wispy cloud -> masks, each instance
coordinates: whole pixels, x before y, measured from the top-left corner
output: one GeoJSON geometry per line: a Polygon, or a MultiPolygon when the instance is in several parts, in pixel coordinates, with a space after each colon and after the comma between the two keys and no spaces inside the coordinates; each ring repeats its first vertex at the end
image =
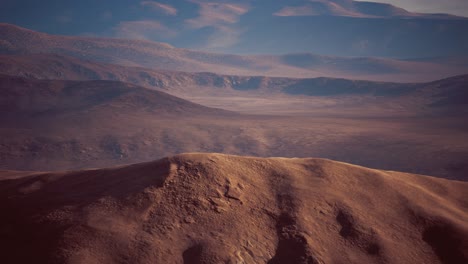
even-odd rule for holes
{"type": "Polygon", "coordinates": [[[101,12],[100,19],[104,21],[108,21],[112,19],[113,17],[113,13],[111,11],[107,10],[108,11],[104,11],[102,14],[101,12]]]}
{"type": "Polygon", "coordinates": [[[222,50],[222,49],[227,47],[231,47],[238,43],[240,38],[243,31],[237,28],[233,27],[229,27],[219,26],[221,27],[217,27],[217,30],[209,36],[206,43],[205,44],[205,49],[216,50],[222,50]]]}
{"type": "Polygon", "coordinates": [[[212,35],[208,37],[207,42],[204,48],[213,49],[218,49],[232,46],[237,43],[242,33],[242,30],[238,28],[236,24],[239,20],[241,16],[249,11],[249,6],[240,3],[218,2],[210,2],[199,0],[191,0],[191,2],[197,3],[199,6],[198,16],[194,18],[185,20],[185,22],[189,28],[196,29],[210,27],[215,30],[212,35]]]}
{"type": "Polygon", "coordinates": [[[368,14],[361,13],[355,10],[354,1],[348,0],[310,0],[307,4],[300,6],[288,6],[284,7],[272,15],[279,16],[308,16],[327,15],[340,16],[363,17],[376,17],[368,14]]]}
{"type": "Polygon", "coordinates": [[[316,15],[316,13],[312,7],[307,5],[305,6],[287,6],[276,12],[272,15],[279,16],[307,16],[316,15]]]}
{"type": "Polygon", "coordinates": [[[150,8],[153,10],[160,12],[162,12],[168,15],[177,15],[178,10],[172,6],[167,4],[160,3],[155,1],[143,1],[139,3],[141,6],[150,8]]]}
{"type": "Polygon", "coordinates": [[[370,41],[365,39],[363,39],[355,42],[351,45],[353,50],[354,50],[361,53],[367,51],[371,45],[370,41]]]}
{"type": "Polygon", "coordinates": [[[186,23],[193,28],[201,28],[211,26],[215,27],[218,26],[223,26],[231,24],[238,22],[240,16],[248,12],[249,8],[245,5],[232,3],[221,3],[213,2],[195,1],[191,1],[198,4],[200,8],[199,11],[199,16],[195,18],[186,20],[186,23]]]}
{"type": "Polygon", "coordinates": [[[57,22],[61,23],[62,24],[67,24],[71,22],[72,22],[73,19],[72,19],[71,15],[60,15],[56,17],[57,22]]]}
{"type": "Polygon", "coordinates": [[[175,36],[178,32],[173,31],[157,21],[149,20],[139,20],[137,21],[125,21],[121,22],[113,29],[115,37],[124,38],[135,39],[139,39],[158,40],[170,38],[175,36]]]}

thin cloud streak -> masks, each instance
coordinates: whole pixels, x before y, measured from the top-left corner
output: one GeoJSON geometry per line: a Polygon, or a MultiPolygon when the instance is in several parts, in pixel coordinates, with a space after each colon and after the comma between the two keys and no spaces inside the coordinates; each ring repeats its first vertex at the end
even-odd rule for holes
{"type": "Polygon", "coordinates": [[[278,11],[273,14],[275,16],[310,16],[315,15],[317,14],[311,6],[287,6],[278,11]]]}
{"type": "Polygon", "coordinates": [[[199,5],[198,17],[185,20],[186,25],[190,28],[195,29],[199,29],[209,27],[213,28],[215,31],[208,37],[203,49],[219,49],[230,47],[238,43],[243,31],[236,25],[242,15],[248,12],[250,8],[246,5],[238,3],[229,3],[209,2],[197,0],[190,0],[199,5]]]}
{"type": "Polygon", "coordinates": [[[57,22],[61,23],[62,24],[67,24],[72,22],[73,20],[73,18],[69,15],[60,15],[56,17],[57,22]]]}
{"type": "Polygon", "coordinates": [[[100,19],[104,21],[108,21],[112,19],[113,17],[113,13],[111,11],[107,10],[108,11],[104,11],[100,16],[100,19]]]}
{"type": "Polygon", "coordinates": [[[198,4],[200,8],[199,12],[199,16],[195,18],[186,20],[186,22],[190,27],[195,28],[201,28],[205,27],[214,26],[214,27],[223,25],[232,24],[238,22],[240,16],[248,12],[249,8],[245,5],[228,3],[203,2],[197,1],[191,1],[198,4]]]}
{"type": "Polygon", "coordinates": [[[222,50],[224,48],[233,46],[238,43],[240,38],[243,31],[236,28],[230,27],[221,26],[216,29],[218,30],[214,32],[214,33],[210,35],[204,48],[206,49],[215,50],[221,49],[222,50]]]}
{"type": "Polygon", "coordinates": [[[138,39],[152,40],[157,39],[164,39],[173,37],[177,35],[177,32],[173,31],[157,21],[149,20],[141,20],[137,21],[125,21],[121,22],[113,29],[115,37],[121,38],[138,39]]]}
{"type": "Polygon", "coordinates": [[[173,15],[171,16],[177,15],[178,11],[177,9],[170,5],[161,3],[154,1],[143,1],[139,3],[141,6],[150,8],[153,10],[160,12],[162,12],[168,15],[173,15]]]}

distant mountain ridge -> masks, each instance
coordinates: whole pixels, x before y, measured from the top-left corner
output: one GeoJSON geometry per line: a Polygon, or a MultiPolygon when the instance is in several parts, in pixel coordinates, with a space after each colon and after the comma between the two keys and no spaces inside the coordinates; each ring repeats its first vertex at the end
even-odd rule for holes
{"type": "Polygon", "coordinates": [[[36,32],[7,24],[0,24],[0,54],[20,57],[4,57],[4,64],[14,67],[14,63],[24,64],[28,60],[38,59],[43,61],[47,60],[47,53],[89,61],[84,63],[95,62],[134,67],[141,67],[159,70],[166,70],[192,72],[211,72],[228,75],[292,77],[298,78],[311,77],[338,77],[352,79],[362,79],[382,81],[390,81],[397,80],[402,82],[421,81],[431,81],[468,72],[468,64],[460,63],[465,57],[458,57],[452,60],[431,59],[421,60],[402,60],[378,58],[326,56],[310,54],[262,55],[239,55],[212,53],[175,48],[163,43],[138,40],[132,40],[59,36],[36,32]]]}
{"type": "Polygon", "coordinates": [[[436,18],[443,19],[463,19],[463,17],[447,14],[437,14],[419,13],[411,12],[391,4],[368,1],[336,0],[312,0],[308,1],[302,1],[302,6],[294,6],[297,8],[291,8],[285,7],[273,15],[282,16],[345,16],[361,18],[390,18],[394,17],[401,18],[421,18],[432,19],[436,18]],[[297,10],[297,14],[293,13],[297,10]]]}
{"type": "Polygon", "coordinates": [[[411,12],[393,5],[368,1],[334,0],[294,0],[292,1],[268,1],[267,5],[260,1],[253,1],[251,10],[240,18],[239,27],[246,29],[236,44],[220,51],[239,53],[262,53],[280,54],[300,52],[341,56],[373,56],[395,58],[409,58],[443,56],[462,56],[468,54],[465,48],[468,44],[468,37],[463,32],[468,31],[468,18],[446,14],[428,14],[411,12]]]}
{"type": "MultiPolygon", "coordinates": [[[[465,74],[425,83],[405,83],[383,82],[322,77],[312,78],[299,78],[256,76],[228,75],[204,72],[197,73],[161,70],[155,70],[137,67],[129,67],[93,62],[62,55],[46,54],[32,54],[30,55],[0,55],[0,74],[12,75],[26,78],[52,80],[103,80],[125,82],[170,93],[177,96],[187,97],[199,95],[214,95],[225,96],[233,92],[241,92],[246,96],[252,96],[262,94],[268,96],[284,94],[293,95],[325,96],[344,95],[390,95],[399,96],[403,94],[413,93],[417,90],[443,83],[438,86],[441,91],[458,87],[463,87],[468,81],[465,74]]],[[[456,97],[463,93],[463,89],[459,89],[452,95],[446,92],[447,96],[456,97]]]]}

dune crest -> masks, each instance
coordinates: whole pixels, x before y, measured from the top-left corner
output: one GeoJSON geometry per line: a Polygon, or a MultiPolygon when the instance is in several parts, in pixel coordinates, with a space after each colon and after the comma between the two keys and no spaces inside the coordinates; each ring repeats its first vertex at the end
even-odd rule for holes
{"type": "Polygon", "coordinates": [[[8,263],[137,263],[465,263],[468,259],[468,206],[467,183],[410,174],[376,170],[324,159],[253,158],[218,154],[183,154],[151,162],[113,168],[57,173],[16,173],[9,171],[0,173],[0,209],[9,213],[0,219],[2,229],[0,258],[8,263]]]}

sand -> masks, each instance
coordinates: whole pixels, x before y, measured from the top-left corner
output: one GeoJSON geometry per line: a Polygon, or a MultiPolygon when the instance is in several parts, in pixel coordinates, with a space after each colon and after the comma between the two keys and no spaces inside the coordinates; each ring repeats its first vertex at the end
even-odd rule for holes
{"type": "Polygon", "coordinates": [[[468,183],[411,174],[370,169],[349,164],[322,159],[253,158],[218,154],[199,154],[193,153],[174,156],[151,162],[113,168],[68,172],[40,173],[0,172],[0,183],[0,259],[2,263],[468,263],[468,183]]]}

